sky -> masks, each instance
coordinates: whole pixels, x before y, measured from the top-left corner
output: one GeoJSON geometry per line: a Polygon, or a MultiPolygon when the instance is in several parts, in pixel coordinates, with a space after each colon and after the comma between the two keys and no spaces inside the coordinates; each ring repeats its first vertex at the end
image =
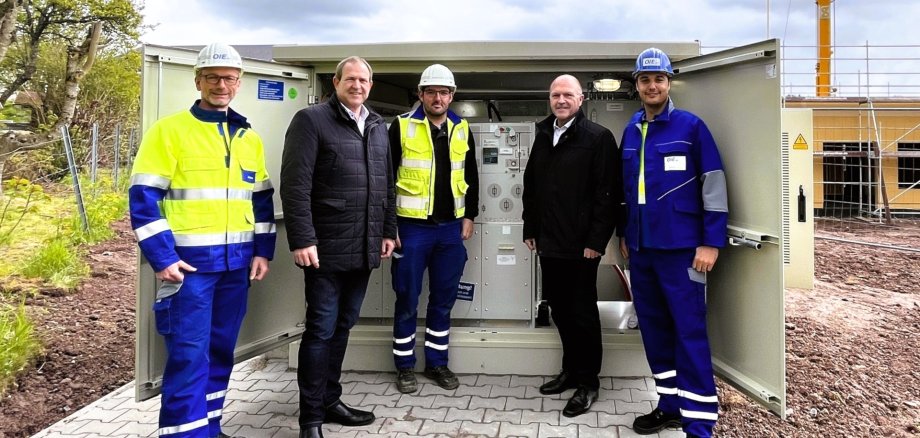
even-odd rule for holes
{"type": "MultiPolygon", "coordinates": [[[[704,53],[776,37],[784,44],[784,94],[812,94],[817,22],[815,0],[659,0],[651,2],[612,0],[464,0],[451,2],[414,0],[364,1],[360,0],[146,0],[142,13],[149,28],[142,37],[142,42],[161,45],[203,45],[217,40],[233,44],[340,44],[426,41],[700,41],[704,53]]],[[[835,0],[832,5],[834,57],[832,84],[838,86],[839,94],[854,94],[871,84],[872,95],[896,94],[920,97],[920,30],[916,22],[920,16],[920,2],[913,0],[835,0]]]]}

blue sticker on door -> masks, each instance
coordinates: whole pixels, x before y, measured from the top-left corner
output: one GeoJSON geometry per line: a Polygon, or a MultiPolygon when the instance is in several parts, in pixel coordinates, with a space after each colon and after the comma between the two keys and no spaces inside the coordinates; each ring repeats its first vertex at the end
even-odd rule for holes
{"type": "Polygon", "coordinates": [[[283,95],[284,83],[283,81],[279,81],[260,79],[258,82],[258,99],[263,100],[267,100],[282,101],[284,97],[283,95]]]}

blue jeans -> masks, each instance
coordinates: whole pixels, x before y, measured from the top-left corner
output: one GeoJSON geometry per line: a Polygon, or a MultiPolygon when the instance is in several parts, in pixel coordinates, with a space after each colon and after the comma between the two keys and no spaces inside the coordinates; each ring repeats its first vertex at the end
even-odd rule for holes
{"type": "Polygon", "coordinates": [[[393,286],[396,297],[394,316],[394,341],[393,345],[394,361],[397,369],[414,368],[416,361],[414,354],[418,304],[424,272],[428,270],[430,291],[426,317],[425,354],[427,367],[446,366],[448,362],[448,351],[450,322],[450,314],[456,300],[459,284],[467,257],[461,234],[462,230],[462,218],[454,221],[438,224],[425,224],[409,221],[399,221],[398,225],[401,247],[397,256],[392,261],[393,286]]]}
{"type": "Polygon", "coordinates": [[[340,381],[341,369],[351,329],[357,322],[369,279],[370,270],[361,270],[341,272],[320,272],[312,268],[305,268],[305,281],[306,321],[298,355],[298,376],[300,410],[299,423],[301,427],[322,425],[325,415],[325,409],[338,401],[342,393],[340,381]]]}

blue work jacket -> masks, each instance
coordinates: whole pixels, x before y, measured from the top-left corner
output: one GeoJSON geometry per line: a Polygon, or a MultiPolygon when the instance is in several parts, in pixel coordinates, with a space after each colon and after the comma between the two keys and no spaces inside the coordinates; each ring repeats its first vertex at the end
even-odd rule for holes
{"type": "Polygon", "coordinates": [[[726,186],[722,163],[714,138],[703,121],[692,113],[675,108],[669,99],[667,109],[648,123],[644,151],[645,205],[639,204],[639,181],[642,146],[642,124],[646,119],[645,109],[640,109],[626,125],[622,139],[622,164],[624,193],[626,208],[626,225],[617,228],[618,236],[625,236],[628,247],[634,251],[643,248],[666,249],[686,249],[700,246],[725,247],[728,214],[726,186]]]}

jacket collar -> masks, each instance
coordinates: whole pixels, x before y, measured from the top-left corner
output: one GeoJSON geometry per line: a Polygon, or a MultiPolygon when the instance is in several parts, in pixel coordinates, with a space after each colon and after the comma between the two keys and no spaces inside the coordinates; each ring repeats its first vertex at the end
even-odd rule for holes
{"type": "MultiPolygon", "coordinates": [[[[655,119],[656,122],[661,122],[668,121],[672,112],[674,111],[675,107],[670,97],[669,98],[665,110],[660,114],[657,115],[655,119]]],[[[639,111],[638,116],[637,123],[639,123],[646,120],[646,111],[643,105],[639,111]]]]}
{"type": "MultiPolygon", "coordinates": [[[[347,122],[352,120],[339,100],[336,93],[334,91],[326,103],[330,105],[333,111],[342,121],[347,122]]],[[[365,127],[370,126],[379,122],[382,118],[375,112],[365,105],[368,111],[368,115],[365,121],[365,127]]]]}
{"type": "MultiPolygon", "coordinates": [[[[537,124],[538,129],[549,134],[552,139],[553,134],[554,125],[557,118],[554,114],[550,114],[549,116],[537,124]]],[[[571,126],[565,131],[569,134],[577,132],[578,127],[582,124],[585,118],[584,112],[580,108],[574,117],[571,126]]]]}
{"type": "Polygon", "coordinates": [[[236,128],[236,127],[249,129],[251,127],[246,117],[236,112],[232,108],[228,108],[227,112],[207,110],[199,106],[201,100],[197,99],[190,109],[190,111],[195,118],[203,122],[210,123],[220,123],[227,122],[231,127],[236,128]]]}

